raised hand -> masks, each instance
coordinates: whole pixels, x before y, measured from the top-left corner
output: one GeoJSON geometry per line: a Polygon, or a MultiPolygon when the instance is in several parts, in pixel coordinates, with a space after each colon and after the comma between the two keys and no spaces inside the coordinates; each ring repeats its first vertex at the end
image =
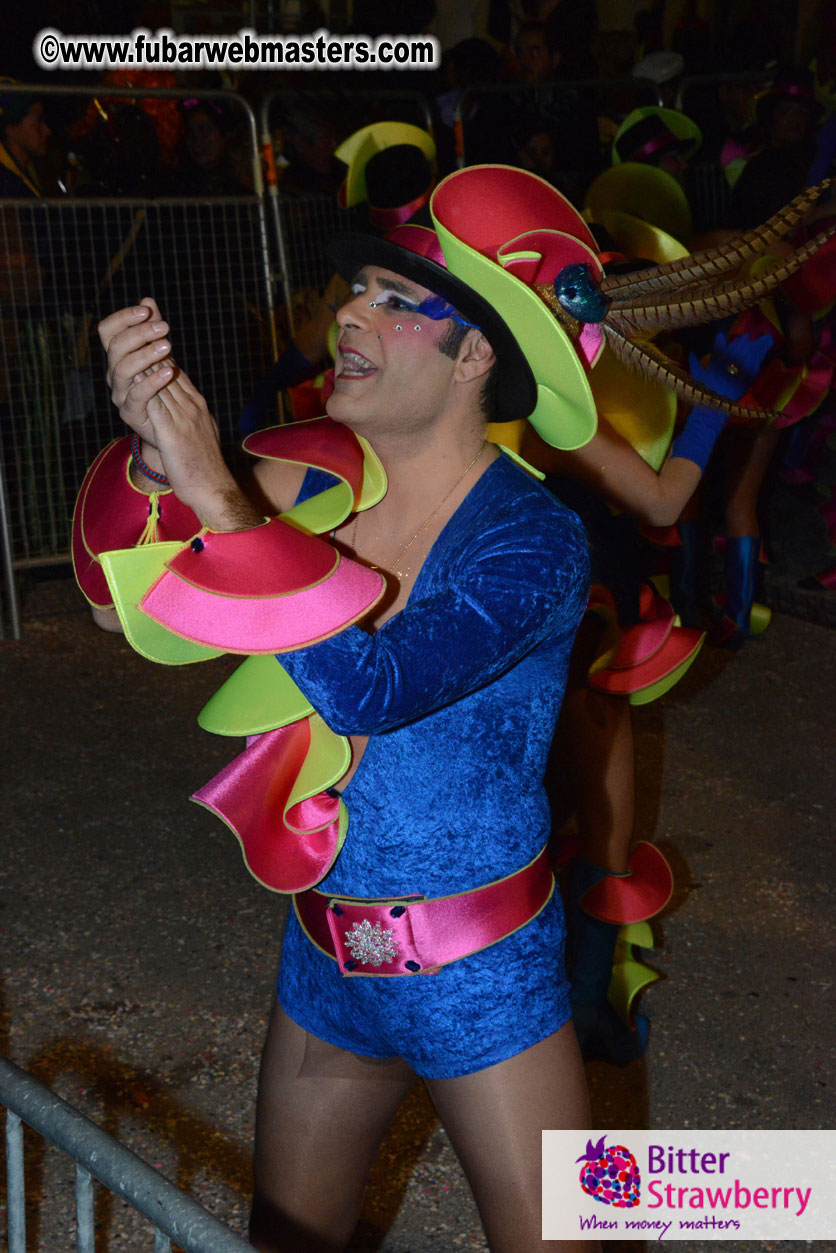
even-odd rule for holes
{"type": "Polygon", "coordinates": [[[156,301],[146,297],[139,305],[120,310],[104,319],[98,326],[98,333],[108,359],[107,380],[112,399],[124,421],[145,440],[154,445],[152,418],[158,410],[157,394],[174,378],[176,367],[171,357],[171,344],[167,338],[168,324],[162,319],[156,301]]]}
{"type": "Polygon", "coordinates": [[[758,373],[765,357],[773,345],[773,338],[767,333],[753,340],[747,335],[742,335],[728,342],[724,332],[718,332],[715,338],[711,355],[704,366],[692,352],[689,357],[689,364],[692,377],[720,395],[732,400],[737,400],[747,392],[758,373]]]}
{"type": "Polygon", "coordinates": [[[97,328],[108,358],[107,378],[113,400],[125,422],[142,437],[143,443],[157,449],[161,467],[178,499],[190,506],[206,525],[222,531],[257,525],[263,517],[251,508],[226,465],[219,443],[217,426],[202,394],[173,362],[167,324],[161,319],[156,303],[148,297],[138,306],[121,310],[104,319],[97,328]]]}

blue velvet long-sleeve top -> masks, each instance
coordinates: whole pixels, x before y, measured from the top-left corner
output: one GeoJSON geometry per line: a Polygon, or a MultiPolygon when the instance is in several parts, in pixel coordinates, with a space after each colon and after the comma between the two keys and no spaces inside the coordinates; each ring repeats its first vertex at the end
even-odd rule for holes
{"type": "MultiPolygon", "coordinates": [[[[281,657],[281,662],[329,726],[337,733],[369,735],[363,758],[343,794],[350,815],[347,841],[320,890],[348,896],[393,896],[414,892],[433,896],[462,891],[509,874],[531,861],[549,836],[549,812],[543,784],[545,764],[565,686],[570,648],[587,600],[589,562],[585,532],[578,518],[504,454],[488,467],[440,534],[420,571],[406,606],[372,635],[355,626],[326,641],[281,657]]],[[[312,495],[332,480],[318,471],[308,471],[299,499],[312,495]]]]}

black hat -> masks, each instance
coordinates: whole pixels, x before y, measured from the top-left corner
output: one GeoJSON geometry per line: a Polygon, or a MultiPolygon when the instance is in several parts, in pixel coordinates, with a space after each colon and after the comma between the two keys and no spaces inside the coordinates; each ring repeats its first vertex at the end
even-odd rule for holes
{"type": "Polygon", "coordinates": [[[384,149],[372,156],[365,167],[365,174],[369,215],[372,222],[383,229],[400,224],[428,202],[435,180],[433,165],[419,148],[411,144],[397,144],[384,149]]]}
{"type": "Polygon", "coordinates": [[[756,112],[758,121],[763,125],[769,125],[776,106],[782,102],[792,102],[797,104],[807,112],[813,122],[818,122],[824,110],[815,93],[815,81],[811,71],[797,67],[785,67],[777,71],[774,79],[756,98],[756,112]]]}
{"type": "Polygon", "coordinates": [[[678,151],[687,159],[694,155],[702,141],[701,131],[689,117],[679,111],[655,106],[646,106],[635,110],[623,121],[614,139],[612,156],[614,164],[623,161],[657,163],[662,156],[678,151]]]}

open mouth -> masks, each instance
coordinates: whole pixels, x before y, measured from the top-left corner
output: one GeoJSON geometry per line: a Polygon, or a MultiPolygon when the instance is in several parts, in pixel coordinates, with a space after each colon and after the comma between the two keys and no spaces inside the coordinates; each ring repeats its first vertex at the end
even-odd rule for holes
{"type": "Polygon", "coordinates": [[[341,360],[341,367],[338,377],[342,379],[359,378],[365,377],[375,372],[377,368],[361,354],[353,350],[340,347],[339,352],[341,360]]]}

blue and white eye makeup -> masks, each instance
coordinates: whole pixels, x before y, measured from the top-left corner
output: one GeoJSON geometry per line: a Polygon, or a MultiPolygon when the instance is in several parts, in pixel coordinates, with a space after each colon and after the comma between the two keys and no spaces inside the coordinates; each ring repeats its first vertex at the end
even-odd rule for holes
{"type": "MultiPolygon", "coordinates": [[[[378,308],[389,308],[396,312],[414,312],[418,306],[417,302],[408,298],[400,291],[381,285],[379,291],[375,298],[369,300],[369,307],[373,309],[378,308]]],[[[367,284],[365,280],[357,277],[351,285],[350,289],[353,296],[359,296],[367,291],[367,284]]]]}
{"type": "MultiPolygon", "coordinates": [[[[442,296],[430,295],[419,302],[410,299],[400,292],[382,285],[379,294],[368,301],[371,309],[385,308],[399,314],[423,316],[435,321],[452,320],[465,328],[480,329],[476,324],[467,320],[450,304],[442,296]]],[[[359,296],[368,290],[365,280],[357,278],[351,286],[352,295],[359,296]]],[[[414,323],[411,328],[416,332],[422,329],[421,323],[414,323]]],[[[394,327],[398,331],[405,329],[401,323],[394,327]]]]}
{"type": "Polygon", "coordinates": [[[415,314],[426,316],[435,321],[450,319],[462,326],[473,329],[480,329],[476,324],[467,320],[451,305],[442,296],[430,295],[412,309],[415,314]]]}

